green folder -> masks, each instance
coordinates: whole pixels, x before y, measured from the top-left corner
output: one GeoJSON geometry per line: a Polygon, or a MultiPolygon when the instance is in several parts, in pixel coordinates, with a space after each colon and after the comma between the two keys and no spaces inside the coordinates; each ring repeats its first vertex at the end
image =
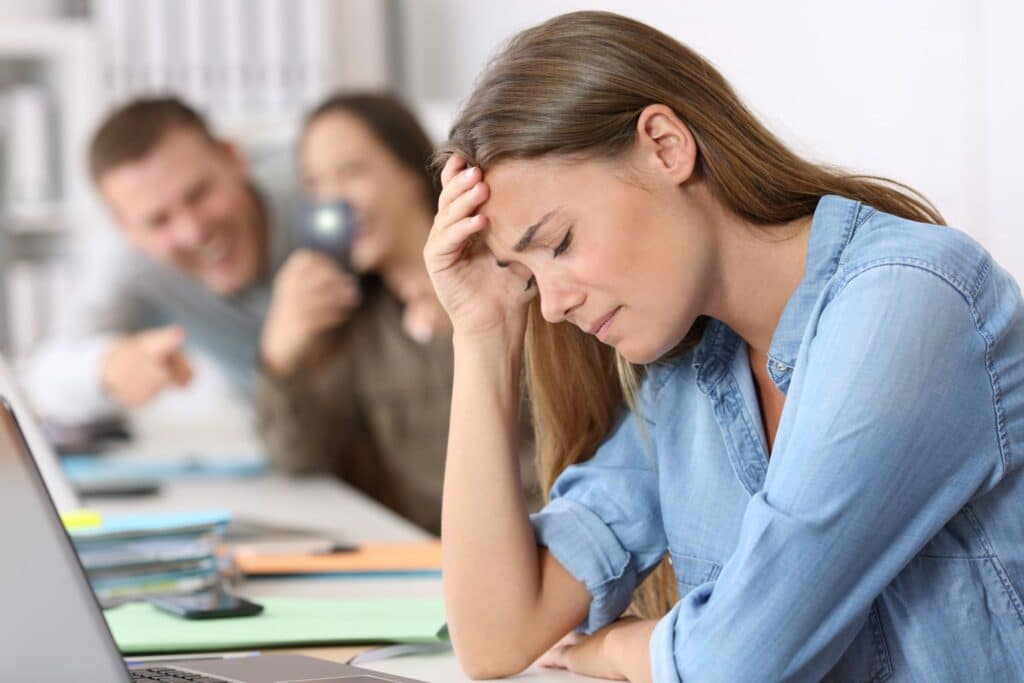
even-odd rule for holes
{"type": "Polygon", "coordinates": [[[146,603],[131,603],[105,611],[105,616],[120,650],[125,654],[146,654],[224,650],[252,648],[368,643],[437,643],[447,639],[443,601],[439,599],[401,599],[333,600],[279,598],[255,599],[266,608],[257,616],[191,620],[166,613],[146,603]]]}

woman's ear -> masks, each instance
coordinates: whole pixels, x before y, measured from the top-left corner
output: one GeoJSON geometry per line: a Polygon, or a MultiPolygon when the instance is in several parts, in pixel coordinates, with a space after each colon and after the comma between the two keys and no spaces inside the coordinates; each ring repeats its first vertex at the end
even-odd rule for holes
{"type": "Polygon", "coordinates": [[[685,183],[693,175],[697,158],[697,149],[695,140],[687,125],[680,119],[670,107],[662,104],[652,104],[642,109],[637,122],[637,146],[640,153],[656,171],[667,174],[671,181],[678,185],[685,183]]]}

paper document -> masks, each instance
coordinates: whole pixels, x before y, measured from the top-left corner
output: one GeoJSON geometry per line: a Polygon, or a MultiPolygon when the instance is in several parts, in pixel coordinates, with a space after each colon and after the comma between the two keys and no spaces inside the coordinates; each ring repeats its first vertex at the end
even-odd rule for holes
{"type": "Polygon", "coordinates": [[[248,648],[356,643],[417,643],[442,642],[447,639],[442,629],[445,621],[443,601],[438,599],[329,600],[323,599],[255,598],[266,609],[258,616],[236,618],[189,620],[166,613],[148,604],[140,603],[129,604],[106,611],[105,615],[118,646],[124,654],[209,651],[248,648]]]}
{"type": "Polygon", "coordinates": [[[439,540],[420,543],[390,544],[365,544],[350,552],[323,554],[275,554],[265,555],[237,553],[236,564],[243,573],[251,576],[270,575],[306,574],[381,573],[408,573],[439,572],[441,568],[441,544],[439,540]]]}

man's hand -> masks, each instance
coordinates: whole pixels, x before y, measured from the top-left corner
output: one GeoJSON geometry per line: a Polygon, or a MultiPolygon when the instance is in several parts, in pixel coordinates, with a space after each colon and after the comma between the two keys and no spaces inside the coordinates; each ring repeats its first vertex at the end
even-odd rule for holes
{"type": "Polygon", "coordinates": [[[326,331],[343,323],[361,300],[357,279],[343,272],[328,256],[309,250],[300,250],[290,256],[275,278],[271,303],[261,337],[261,354],[264,365],[273,375],[284,376],[291,372],[308,351],[317,337],[326,331]]]}
{"type": "Polygon", "coordinates": [[[185,331],[176,325],[147,331],[123,337],[114,342],[101,364],[101,381],[108,393],[122,406],[130,408],[142,406],[166,388],[173,386],[186,386],[193,376],[192,367],[181,351],[185,340],[185,331]]]}

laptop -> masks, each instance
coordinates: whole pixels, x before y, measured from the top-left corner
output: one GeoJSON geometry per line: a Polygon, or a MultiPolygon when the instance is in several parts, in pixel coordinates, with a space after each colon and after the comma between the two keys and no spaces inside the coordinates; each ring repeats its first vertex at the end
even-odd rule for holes
{"type": "Polygon", "coordinates": [[[0,680],[33,682],[80,681],[163,681],[169,683],[300,683],[307,680],[322,683],[423,683],[410,679],[299,655],[272,654],[247,657],[194,659],[128,667],[122,659],[69,538],[64,529],[10,403],[0,395],[0,546],[3,550],[0,571],[0,638],[4,649],[0,661],[0,680]]]}
{"type": "Polygon", "coordinates": [[[19,421],[22,431],[53,501],[59,511],[65,512],[82,507],[79,495],[65,475],[60,465],[57,453],[46,438],[38,422],[30,410],[30,405],[16,380],[13,370],[0,354],[0,396],[6,397],[19,421]]]}

